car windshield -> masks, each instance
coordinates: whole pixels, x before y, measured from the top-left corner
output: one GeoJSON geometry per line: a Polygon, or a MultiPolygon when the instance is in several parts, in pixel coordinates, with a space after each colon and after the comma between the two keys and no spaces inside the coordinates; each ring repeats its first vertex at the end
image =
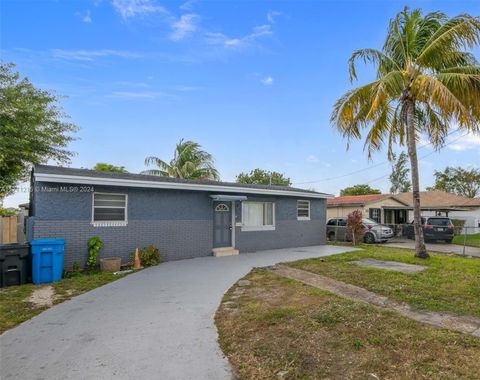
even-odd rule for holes
{"type": "Polygon", "coordinates": [[[429,219],[428,220],[428,224],[438,226],[447,226],[451,223],[449,218],[431,218],[429,219]]]}
{"type": "Polygon", "coordinates": [[[375,221],[371,219],[365,218],[363,218],[362,221],[364,224],[371,225],[376,225],[379,224],[375,221]]]}

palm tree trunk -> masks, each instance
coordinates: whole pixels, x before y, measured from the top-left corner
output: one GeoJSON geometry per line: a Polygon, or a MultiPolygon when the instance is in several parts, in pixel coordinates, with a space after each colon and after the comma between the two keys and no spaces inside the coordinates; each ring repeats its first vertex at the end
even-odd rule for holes
{"type": "Polygon", "coordinates": [[[420,195],[419,186],[419,178],[418,163],[416,147],[416,133],[414,121],[414,111],[415,105],[414,101],[410,99],[405,99],[406,113],[407,137],[408,154],[410,159],[413,199],[414,224],[415,240],[415,256],[421,258],[428,258],[429,256],[425,247],[423,231],[421,223],[420,195]]]}

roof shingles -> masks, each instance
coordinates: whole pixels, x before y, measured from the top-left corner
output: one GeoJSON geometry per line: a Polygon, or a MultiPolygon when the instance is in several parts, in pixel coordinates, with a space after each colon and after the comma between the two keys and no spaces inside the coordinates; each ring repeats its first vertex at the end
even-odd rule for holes
{"type": "Polygon", "coordinates": [[[105,178],[129,180],[134,180],[158,182],[194,184],[218,186],[224,186],[236,188],[246,188],[270,190],[276,190],[296,192],[315,195],[323,195],[327,198],[331,197],[331,195],[324,193],[303,189],[286,186],[264,185],[245,184],[207,180],[192,180],[141,174],[127,173],[117,173],[98,171],[87,169],[70,168],[46,165],[36,165],[34,168],[34,173],[73,176],[80,176],[96,178],[105,178]]]}
{"type": "MultiPolygon", "coordinates": [[[[426,191],[420,192],[421,206],[423,208],[459,207],[480,207],[480,198],[470,198],[456,195],[451,193],[440,191],[426,191]]],[[[376,194],[352,196],[343,196],[331,198],[327,200],[327,205],[331,207],[352,205],[363,205],[370,202],[380,200],[387,198],[393,198],[405,204],[410,207],[413,207],[412,192],[404,192],[406,193],[394,194],[376,194]]]]}
{"type": "Polygon", "coordinates": [[[371,194],[367,195],[345,196],[334,197],[327,200],[327,206],[353,205],[362,205],[366,203],[383,199],[392,196],[389,194],[371,194]]]}

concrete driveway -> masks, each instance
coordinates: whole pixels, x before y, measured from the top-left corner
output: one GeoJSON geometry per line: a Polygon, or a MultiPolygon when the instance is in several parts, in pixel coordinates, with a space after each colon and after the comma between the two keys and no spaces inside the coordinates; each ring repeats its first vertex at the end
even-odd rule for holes
{"type": "Polygon", "coordinates": [[[273,265],[278,262],[331,255],[353,250],[352,248],[335,246],[317,246],[310,247],[264,251],[231,257],[218,258],[210,257],[164,263],[159,266],[147,269],[74,298],[50,309],[0,336],[0,373],[2,379],[172,379],[227,379],[231,377],[230,368],[217,343],[217,334],[213,318],[224,292],[254,267],[273,265]]]}
{"type": "MultiPolygon", "coordinates": [[[[463,246],[454,244],[448,244],[441,242],[443,243],[427,243],[426,247],[428,251],[446,253],[452,253],[460,255],[464,254],[463,253],[463,246]]],[[[397,239],[390,242],[380,245],[387,247],[406,248],[411,249],[415,249],[415,244],[414,240],[401,239],[397,239]]],[[[470,256],[480,257],[480,248],[465,246],[465,255],[470,256]]]]}

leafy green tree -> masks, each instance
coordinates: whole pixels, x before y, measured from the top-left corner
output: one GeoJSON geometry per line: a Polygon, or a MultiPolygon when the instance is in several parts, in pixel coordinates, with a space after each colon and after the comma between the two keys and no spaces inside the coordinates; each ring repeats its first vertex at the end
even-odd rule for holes
{"type": "Polygon", "coordinates": [[[395,194],[402,192],[409,192],[411,189],[411,183],[409,179],[409,174],[410,170],[407,166],[408,160],[408,156],[405,152],[401,152],[397,159],[396,155],[392,153],[392,158],[393,162],[391,175],[389,176],[391,182],[390,193],[395,194]]]}
{"type": "Polygon", "coordinates": [[[340,196],[349,196],[362,195],[377,194],[381,194],[381,190],[372,188],[368,185],[360,184],[359,185],[355,185],[350,187],[345,188],[340,191],[340,196]]]}
{"type": "Polygon", "coordinates": [[[350,58],[350,79],[357,79],[355,64],[358,59],[376,65],[376,80],[349,91],[336,102],[331,118],[332,124],[349,140],[360,139],[363,130],[368,129],[365,144],[369,156],[382,148],[385,141],[388,146],[388,156],[392,157],[392,147],[396,144],[407,147],[410,160],[413,198],[415,241],[415,256],[424,258],[428,257],[424,242],[423,232],[420,223],[420,203],[418,163],[416,143],[422,133],[436,149],[442,147],[451,125],[456,124],[461,130],[479,132],[480,110],[480,64],[469,50],[480,44],[480,18],[464,14],[451,18],[439,11],[423,15],[420,9],[410,11],[407,7],[390,22],[385,42],[382,49],[363,49],[355,51],[350,58]]]}
{"type": "Polygon", "coordinates": [[[124,166],[116,166],[111,164],[105,163],[100,163],[102,162],[98,163],[93,167],[93,170],[109,172],[118,173],[128,173],[124,166]]]}
{"type": "Polygon", "coordinates": [[[480,196],[480,170],[474,169],[467,170],[460,167],[446,167],[443,172],[437,171],[434,172],[435,180],[435,185],[426,189],[428,190],[439,190],[457,194],[458,195],[473,198],[480,196]]]}
{"type": "Polygon", "coordinates": [[[58,97],[51,92],[35,88],[27,78],[20,78],[20,74],[14,70],[14,65],[0,63],[0,205],[4,197],[14,192],[16,184],[21,181],[27,179],[32,165],[44,163],[50,160],[60,163],[68,163],[73,153],[66,149],[68,144],[73,138],[70,134],[78,129],[75,125],[66,121],[66,116],[58,102],[58,97]]]}
{"type": "Polygon", "coordinates": [[[204,179],[219,180],[219,174],[214,165],[214,160],[212,155],[202,150],[198,143],[191,141],[185,141],[182,138],[176,146],[173,159],[168,163],[155,156],[150,156],[145,159],[145,166],[155,165],[157,168],[143,171],[142,173],[146,174],[188,179],[204,179]]]}
{"type": "Polygon", "coordinates": [[[249,184],[270,185],[286,186],[290,186],[291,184],[290,178],[285,177],[284,174],[278,172],[272,171],[268,171],[257,168],[253,170],[248,173],[241,173],[237,175],[236,180],[237,183],[249,184]]]}

